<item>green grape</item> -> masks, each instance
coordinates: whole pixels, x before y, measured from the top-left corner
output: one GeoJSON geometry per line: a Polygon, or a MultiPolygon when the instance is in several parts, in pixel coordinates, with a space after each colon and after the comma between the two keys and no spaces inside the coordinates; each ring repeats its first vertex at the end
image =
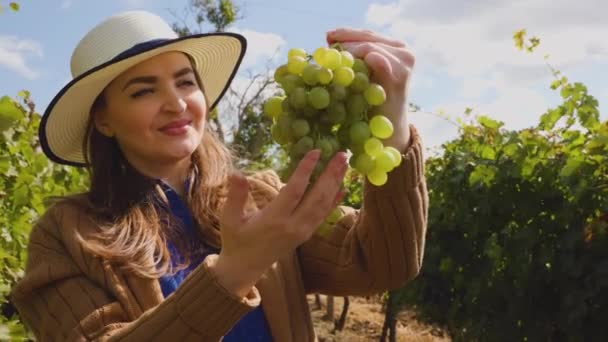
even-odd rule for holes
{"type": "Polygon", "coordinates": [[[314,108],[309,106],[305,106],[304,108],[300,110],[301,115],[307,118],[313,118],[318,116],[319,115],[319,111],[314,108]]]}
{"type": "Polygon", "coordinates": [[[307,54],[305,50],[301,48],[293,48],[288,51],[288,58],[291,57],[297,56],[305,58],[307,57],[307,54]]]}
{"type": "Polygon", "coordinates": [[[301,78],[299,76],[291,74],[287,74],[282,77],[281,83],[280,83],[284,90],[287,95],[291,94],[295,89],[300,88],[305,86],[305,84],[301,78]]]}
{"type": "Polygon", "coordinates": [[[311,183],[314,183],[315,180],[319,178],[319,177],[325,168],[325,161],[323,160],[318,160],[315,166],[311,175],[311,183]]]}
{"type": "Polygon", "coordinates": [[[390,137],[393,133],[393,126],[391,121],[386,117],[382,115],[378,115],[371,118],[369,124],[371,133],[378,138],[385,139],[390,137]]]}
{"type": "Polygon", "coordinates": [[[370,105],[377,106],[382,105],[386,100],[386,94],[382,86],[375,83],[371,83],[367,89],[365,89],[364,94],[366,100],[370,105]]]}
{"type": "Polygon", "coordinates": [[[325,222],[331,225],[335,225],[343,216],[342,210],[338,207],[335,207],[328,215],[325,219],[325,222]]]}
{"type": "Polygon", "coordinates": [[[280,66],[275,70],[274,74],[274,78],[275,82],[280,83],[283,77],[284,76],[288,74],[288,68],[286,64],[280,66]]]}
{"type": "Polygon", "coordinates": [[[377,153],[375,157],[376,161],[376,165],[379,170],[386,172],[390,172],[395,166],[395,160],[390,152],[384,149],[383,149],[377,153]]]}
{"type": "Polygon", "coordinates": [[[306,65],[302,72],[302,79],[306,84],[311,86],[316,85],[319,81],[319,74],[321,69],[322,68],[315,64],[310,64],[306,65]]]}
{"type": "Polygon", "coordinates": [[[369,70],[366,64],[362,59],[356,58],[355,59],[352,68],[355,72],[355,73],[359,72],[363,73],[368,76],[369,76],[369,70]]]}
{"type": "Polygon", "coordinates": [[[332,231],[333,227],[332,225],[324,221],[317,229],[315,232],[315,235],[322,237],[323,237],[327,235],[332,231]]]}
{"type": "Polygon", "coordinates": [[[330,96],[334,99],[341,101],[345,100],[347,98],[348,94],[347,88],[336,84],[331,84],[329,87],[330,96]]]}
{"type": "Polygon", "coordinates": [[[356,169],[356,159],[358,155],[353,153],[350,157],[348,162],[351,169],[356,169]]]}
{"type": "Polygon", "coordinates": [[[339,51],[335,49],[330,48],[323,54],[320,65],[329,69],[333,70],[341,66],[341,57],[342,57],[339,51]]]}
{"type": "Polygon", "coordinates": [[[400,152],[395,148],[391,146],[386,146],[385,145],[384,150],[387,151],[392,154],[394,162],[394,167],[396,167],[400,165],[402,161],[402,156],[400,152]]]}
{"type": "Polygon", "coordinates": [[[349,146],[350,151],[354,154],[356,155],[365,154],[364,145],[363,143],[351,143],[349,146]]]}
{"type": "Polygon", "coordinates": [[[309,136],[303,136],[305,137],[300,138],[296,143],[291,146],[290,155],[293,158],[298,159],[304,156],[306,153],[314,148],[314,143],[313,139],[309,136]]]}
{"type": "Polygon", "coordinates": [[[351,68],[343,66],[342,66],[335,69],[333,83],[344,87],[348,87],[353,81],[355,77],[355,73],[354,72],[351,68]]]}
{"type": "Polygon", "coordinates": [[[355,121],[362,120],[367,109],[367,104],[364,98],[361,94],[352,94],[348,96],[346,102],[346,106],[347,112],[349,116],[349,121],[355,121]]]}
{"type": "MultiPolygon", "coordinates": [[[[280,174],[290,176],[306,153],[314,148],[319,149],[322,157],[313,170],[311,187],[324,170],[328,161],[339,151],[351,152],[350,166],[365,176],[370,183],[379,186],[386,183],[390,172],[401,163],[402,157],[400,152],[389,146],[384,147],[380,139],[386,139],[393,135],[393,126],[389,119],[382,114],[380,108],[387,100],[385,90],[378,84],[370,82],[370,70],[362,59],[353,57],[350,52],[319,46],[310,57],[304,49],[293,48],[288,51],[287,62],[276,69],[273,76],[287,96],[274,96],[266,100],[263,105],[263,114],[273,119],[270,129],[271,138],[290,156],[288,165],[280,174]]],[[[343,214],[339,208],[335,208],[326,218],[325,222],[319,227],[319,232],[323,229],[329,232],[343,214]]]]}
{"type": "Polygon", "coordinates": [[[274,141],[281,145],[285,145],[291,142],[291,138],[288,131],[287,133],[283,132],[281,126],[280,126],[276,123],[271,126],[271,135],[274,141]]]}
{"type": "Polygon", "coordinates": [[[329,119],[329,118],[327,110],[323,110],[323,114],[319,116],[318,124],[317,126],[317,130],[321,133],[329,131],[331,131],[331,127],[328,126],[333,125],[329,119]]]}
{"type": "Polygon", "coordinates": [[[300,138],[306,136],[310,131],[310,126],[307,120],[303,119],[295,119],[291,124],[291,132],[296,138],[300,138]]]}
{"type": "Polygon", "coordinates": [[[281,134],[287,135],[291,135],[291,125],[294,119],[289,115],[285,113],[281,114],[276,120],[276,124],[279,128],[281,134]]]}
{"type": "Polygon", "coordinates": [[[305,88],[299,87],[295,89],[294,89],[291,94],[288,95],[288,98],[292,107],[297,110],[300,110],[307,106],[307,93],[305,88]]]}
{"type": "Polygon", "coordinates": [[[329,160],[334,153],[332,142],[328,140],[330,139],[322,138],[317,140],[315,144],[315,148],[320,150],[321,154],[320,159],[324,161],[325,161],[329,160]]]}
{"type": "Polygon", "coordinates": [[[367,178],[370,183],[376,186],[380,186],[384,185],[387,181],[388,177],[386,172],[379,170],[376,166],[371,172],[367,174],[367,178]]]}
{"type": "Polygon", "coordinates": [[[341,124],[337,132],[337,138],[340,145],[344,146],[348,146],[350,143],[350,126],[343,124],[341,124]]]}
{"type": "Polygon", "coordinates": [[[382,151],[383,151],[383,146],[382,142],[378,139],[374,137],[370,137],[364,142],[364,146],[365,152],[371,156],[377,157],[378,154],[382,151]]]}
{"type": "Polygon", "coordinates": [[[313,59],[318,65],[323,66],[323,58],[325,54],[329,49],[330,48],[324,47],[320,47],[316,49],[313,54],[313,59]]]}
{"type": "Polygon", "coordinates": [[[318,121],[313,129],[314,132],[315,130],[321,135],[326,138],[333,136],[333,131],[332,133],[333,125],[327,118],[328,114],[327,111],[319,111],[319,114],[318,121]]]}
{"type": "Polygon", "coordinates": [[[355,160],[355,169],[361,173],[365,175],[372,171],[374,168],[376,163],[375,158],[365,153],[363,153],[358,155],[357,156],[355,160]]]}
{"type": "Polygon", "coordinates": [[[345,106],[343,102],[333,99],[332,99],[327,109],[327,116],[330,122],[334,124],[340,124],[344,122],[346,118],[347,114],[345,106]]]}
{"type": "Polygon", "coordinates": [[[296,75],[300,75],[308,63],[306,59],[304,57],[298,56],[291,56],[293,57],[289,57],[288,62],[287,64],[289,73],[296,75]]]}
{"type": "Polygon", "coordinates": [[[283,111],[282,105],[284,98],[284,97],[273,96],[266,101],[263,108],[265,114],[270,118],[275,118],[279,116],[283,111]]]}
{"type": "Polygon", "coordinates": [[[318,76],[319,83],[326,85],[330,84],[334,77],[333,71],[332,70],[327,68],[321,67],[318,76]]]}
{"type": "Polygon", "coordinates": [[[343,67],[352,68],[354,64],[354,58],[352,54],[350,52],[346,51],[341,51],[342,58],[341,59],[341,64],[343,67]]]}
{"type": "Polygon", "coordinates": [[[365,91],[369,86],[369,79],[367,75],[361,72],[356,72],[353,80],[349,88],[352,92],[359,93],[361,93],[365,91]]]}
{"type": "Polygon", "coordinates": [[[330,101],[330,95],[328,91],[323,87],[313,87],[308,94],[308,102],[313,108],[318,109],[324,109],[329,105],[330,101]]]}
{"type": "Polygon", "coordinates": [[[370,132],[369,127],[367,123],[362,121],[357,121],[352,124],[350,128],[349,133],[350,141],[354,144],[363,144],[370,136],[370,132]]]}
{"type": "Polygon", "coordinates": [[[281,104],[282,110],[283,113],[290,112],[294,111],[290,104],[289,101],[288,97],[284,97],[284,99],[281,104]]]}
{"type": "Polygon", "coordinates": [[[339,142],[332,134],[332,136],[325,138],[329,140],[332,146],[334,153],[340,151],[341,147],[339,142]]]}

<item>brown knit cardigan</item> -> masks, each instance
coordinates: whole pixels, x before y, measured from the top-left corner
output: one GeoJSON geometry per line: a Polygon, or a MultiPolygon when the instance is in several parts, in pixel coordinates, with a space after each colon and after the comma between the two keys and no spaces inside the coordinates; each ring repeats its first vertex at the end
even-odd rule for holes
{"type": "MultiPolygon", "coordinates": [[[[339,296],[372,294],[388,289],[401,287],[417,275],[422,264],[427,220],[428,197],[423,172],[422,148],[419,136],[412,127],[412,143],[403,156],[403,163],[390,173],[388,182],[379,188],[365,182],[362,210],[345,207],[346,215],[326,237],[315,236],[269,268],[244,299],[227,292],[218,282],[212,270],[218,255],[211,254],[189,276],[175,292],[165,299],[157,279],[146,279],[124,272],[110,262],[84,252],[76,237],[77,233],[86,236],[95,230],[95,223],[74,205],[58,204],[48,210],[35,226],[30,237],[25,275],[13,291],[12,298],[22,318],[41,341],[219,341],[242,316],[261,304],[275,341],[312,341],[316,339],[305,294],[317,292],[339,296]]],[[[249,177],[251,200],[259,209],[275,197],[282,184],[274,171],[264,171],[249,177]]]]}

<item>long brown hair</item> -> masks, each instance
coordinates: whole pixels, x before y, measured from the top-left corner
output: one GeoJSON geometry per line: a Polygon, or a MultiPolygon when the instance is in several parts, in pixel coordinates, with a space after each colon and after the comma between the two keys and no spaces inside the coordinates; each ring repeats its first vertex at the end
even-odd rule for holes
{"type": "MultiPolygon", "coordinates": [[[[87,134],[83,143],[90,180],[90,188],[88,194],[89,212],[101,229],[93,238],[82,239],[83,247],[93,254],[112,261],[123,269],[148,278],[155,278],[185,267],[196,252],[175,230],[176,224],[167,210],[159,210],[159,203],[163,202],[163,196],[157,181],[142,174],[129,164],[119,147],[115,138],[106,137],[97,130],[94,123],[94,113],[105,105],[103,91],[93,105],[87,128],[87,134]],[[184,258],[177,268],[172,267],[167,242],[170,238],[184,258]]],[[[233,153],[206,124],[201,143],[192,155],[190,188],[185,197],[192,214],[196,232],[200,232],[202,241],[209,246],[219,248],[221,244],[219,230],[218,208],[221,200],[225,195],[228,176],[233,168],[233,153]]],[[[202,83],[197,76],[197,80],[202,90],[202,83]]]]}

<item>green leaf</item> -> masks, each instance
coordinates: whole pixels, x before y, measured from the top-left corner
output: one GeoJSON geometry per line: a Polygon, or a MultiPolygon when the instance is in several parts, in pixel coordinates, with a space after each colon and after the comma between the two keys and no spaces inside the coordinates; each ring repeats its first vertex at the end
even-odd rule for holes
{"type": "Polygon", "coordinates": [[[19,91],[17,95],[22,98],[25,99],[29,99],[31,94],[30,93],[30,92],[26,90],[21,90],[23,91],[19,91]]]}
{"type": "Polygon", "coordinates": [[[524,42],[524,38],[526,34],[526,30],[524,29],[520,29],[522,30],[517,31],[513,34],[513,38],[515,45],[517,49],[522,50],[523,48],[524,42]]]}
{"type": "Polygon", "coordinates": [[[511,158],[514,158],[517,154],[520,148],[517,143],[511,143],[507,145],[506,144],[503,148],[503,151],[505,155],[511,158]]]}
{"type": "Polygon", "coordinates": [[[584,163],[583,157],[579,156],[574,156],[570,158],[569,158],[559,174],[563,177],[569,177],[573,175],[584,163]]]}
{"type": "Polygon", "coordinates": [[[9,5],[12,10],[16,12],[17,11],[18,11],[20,7],[18,3],[14,2],[11,2],[9,5]]]}
{"type": "Polygon", "coordinates": [[[482,183],[487,186],[491,185],[491,183],[494,179],[497,171],[495,167],[481,164],[482,165],[477,165],[469,177],[469,184],[472,185],[482,183]]]}
{"type": "Polygon", "coordinates": [[[602,135],[598,135],[590,139],[586,147],[589,149],[601,149],[608,150],[608,136],[602,135]]]}
{"type": "Polygon", "coordinates": [[[553,129],[558,120],[565,114],[564,112],[564,108],[560,106],[560,107],[550,110],[541,116],[540,123],[540,127],[544,130],[548,130],[546,131],[553,129]]]}
{"type": "Polygon", "coordinates": [[[503,125],[502,124],[502,123],[493,119],[492,119],[487,116],[481,116],[476,120],[483,126],[487,128],[494,129],[496,129],[503,125]]]}
{"type": "Polygon", "coordinates": [[[490,146],[489,145],[485,145],[482,147],[481,156],[482,158],[491,160],[495,160],[496,158],[496,153],[494,149],[490,146]]]}
{"type": "Polygon", "coordinates": [[[0,133],[4,132],[4,131],[10,127],[24,115],[11,98],[7,96],[3,96],[0,100],[0,133]]]}

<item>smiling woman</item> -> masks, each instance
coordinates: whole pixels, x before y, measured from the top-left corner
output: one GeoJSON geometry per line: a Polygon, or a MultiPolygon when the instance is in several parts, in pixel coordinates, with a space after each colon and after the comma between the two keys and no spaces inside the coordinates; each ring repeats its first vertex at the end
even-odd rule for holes
{"type": "Polygon", "coordinates": [[[62,164],[87,167],[90,177],[89,191],[57,200],[37,223],[30,236],[26,274],[12,291],[12,298],[21,315],[39,340],[210,341],[316,341],[305,294],[315,292],[337,295],[366,295],[401,286],[419,274],[424,247],[428,203],[420,139],[415,130],[407,125],[404,103],[413,57],[404,45],[365,30],[339,29],[328,33],[327,42],[349,41],[355,54],[366,59],[394,100],[387,108],[400,132],[392,143],[401,149],[403,161],[391,174],[386,185],[379,187],[366,183],[362,211],[342,206],[344,216],[324,237],[312,235],[343,195],[340,188],[347,166],[346,155],[338,152],[309,190],[309,180],[319,158],[319,150],[309,151],[285,185],[272,169],[245,176],[234,168],[231,152],[206,126],[207,113],[215,107],[236,74],[247,46],[244,37],[230,33],[197,34],[181,38],[158,16],[142,11],[119,13],[94,27],[78,44],[71,59],[73,80],[59,91],[43,115],[39,133],[43,151],[53,161],[62,164]]]}

